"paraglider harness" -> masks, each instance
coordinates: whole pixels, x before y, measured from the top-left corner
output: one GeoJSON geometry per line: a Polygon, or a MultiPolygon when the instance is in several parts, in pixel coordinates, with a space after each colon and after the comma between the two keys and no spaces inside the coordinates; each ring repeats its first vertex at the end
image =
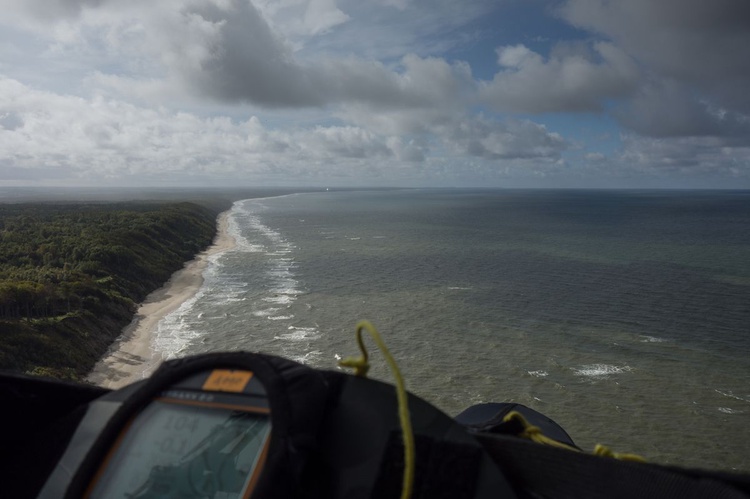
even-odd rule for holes
{"type": "Polygon", "coordinates": [[[372,326],[363,321],[356,330],[362,356],[342,361],[342,366],[355,368],[355,377],[340,371],[321,371],[277,356],[244,352],[214,353],[167,361],[150,378],[117,391],[11,375],[0,378],[0,396],[4,398],[0,439],[3,497],[75,498],[84,497],[160,498],[164,497],[257,498],[563,498],[637,497],[650,498],[750,498],[750,476],[646,464],[640,457],[600,448],[593,454],[581,452],[564,430],[548,417],[518,404],[481,404],[451,418],[421,399],[406,392],[398,368],[372,326]],[[394,371],[396,387],[366,378],[369,357],[361,335],[370,332],[394,371]]]}

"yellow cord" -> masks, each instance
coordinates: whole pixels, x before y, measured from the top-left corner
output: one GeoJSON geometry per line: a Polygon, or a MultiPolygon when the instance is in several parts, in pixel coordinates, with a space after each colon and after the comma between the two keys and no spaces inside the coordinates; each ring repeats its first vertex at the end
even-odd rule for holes
{"type": "Polygon", "coordinates": [[[636,454],[628,453],[615,453],[609,448],[601,444],[596,444],[593,454],[599,456],[615,458],[615,459],[627,461],[640,462],[644,463],[647,462],[644,458],[636,454]]]}
{"type": "Polygon", "coordinates": [[[416,458],[414,436],[409,414],[407,394],[403,378],[396,363],[375,327],[368,321],[360,321],[356,327],[356,336],[358,345],[362,355],[358,357],[352,357],[341,360],[338,366],[353,368],[355,375],[365,377],[369,369],[368,354],[362,338],[362,331],[367,331],[383,354],[395,378],[398,404],[398,411],[402,432],[404,448],[404,459],[405,463],[401,499],[409,499],[412,494],[414,479],[416,458]]]}
{"type": "MultiPolygon", "coordinates": [[[[403,378],[396,363],[375,327],[368,321],[360,321],[356,327],[356,339],[362,356],[345,358],[339,362],[339,366],[354,369],[354,375],[366,377],[370,367],[368,353],[362,335],[362,331],[367,331],[381,351],[395,378],[399,417],[402,430],[404,449],[404,459],[405,465],[401,499],[409,499],[412,494],[414,479],[416,459],[414,437],[409,414],[407,394],[403,378]]],[[[516,411],[511,411],[502,419],[506,421],[517,420],[522,425],[523,431],[518,435],[539,443],[577,452],[582,452],[577,448],[558,441],[546,436],[539,427],[530,424],[522,414],[516,411]]],[[[640,455],[626,453],[616,453],[606,446],[597,443],[594,450],[594,455],[629,461],[646,462],[640,455]]]]}
{"type": "MultiPolygon", "coordinates": [[[[524,430],[518,435],[539,443],[573,451],[580,452],[578,448],[566,444],[550,438],[543,434],[540,428],[529,423],[523,415],[516,411],[510,411],[502,420],[506,422],[516,420],[522,425],[524,430]]],[[[615,453],[609,448],[600,444],[596,444],[593,454],[598,456],[614,458],[619,460],[639,462],[647,462],[644,458],[638,455],[629,453],[615,453]]]]}
{"type": "Polygon", "coordinates": [[[529,423],[523,415],[516,411],[510,411],[503,419],[504,422],[508,422],[514,420],[520,422],[524,429],[519,435],[519,436],[527,438],[535,442],[560,448],[581,452],[577,448],[547,437],[541,430],[540,428],[529,423]]]}

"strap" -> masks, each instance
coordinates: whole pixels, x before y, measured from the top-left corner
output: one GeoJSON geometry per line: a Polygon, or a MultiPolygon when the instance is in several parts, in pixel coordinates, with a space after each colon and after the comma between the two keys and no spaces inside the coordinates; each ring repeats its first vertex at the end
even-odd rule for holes
{"type": "Polygon", "coordinates": [[[746,499],[750,497],[736,488],[709,475],[698,475],[681,472],[656,465],[615,460],[538,444],[524,439],[499,435],[475,434],[476,438],[511,480],[517,490],[524,490],[532,495],[551,499],[646,498],[675,498],[696,499],[701,498],[746,499]]]}
{"type": "MultiPolygon", "coordinates": [[[[416,434],[415,439],[416,447],[416,469],[413,493],[414,499],[474,499],[476,482],[482,454],[481,448],[454,442],[437,440],[426,435],[416,434]]],[[[391,432],[386,449],[381,462],[380,472],[370,499],[398,498],[401,488],[404,465],[403,438],[400,432],[391,432]]]]}

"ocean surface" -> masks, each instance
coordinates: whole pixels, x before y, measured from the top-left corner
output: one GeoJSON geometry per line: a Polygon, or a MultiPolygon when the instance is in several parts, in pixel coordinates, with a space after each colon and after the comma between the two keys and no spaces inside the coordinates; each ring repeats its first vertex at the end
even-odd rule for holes
{"type": "MultiPolygon", "coordinates": [[[[750,192],[439,190],[392,190],[307,193],[235,202],[230,217],[230,230],[239,243],[234,250],[212,257],[200,292],[160,323],[154,347],[168,357],[208,351],[244,349],[281,355],[321,368],[335,369],[337,358],[357,354],[353,332],[358,319],[369,319],[378,327],[405,374],[408,389],[453,416],[473,403],[513,400],[541,411],[561,424],[581,447],[590,451],[596,442],[611,446],[615,451],[639,453],[651,461],[695,467],[750,472],[750,192]]],[[[391,381],[379,355],[374,353],[374,377],[391,381]]]]}

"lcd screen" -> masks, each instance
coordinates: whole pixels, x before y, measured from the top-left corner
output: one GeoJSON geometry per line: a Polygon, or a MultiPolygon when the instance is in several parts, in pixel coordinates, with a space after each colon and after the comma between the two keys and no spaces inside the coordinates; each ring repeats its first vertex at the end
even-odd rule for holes
{"type": "Polygon", "coordinates": [[[237,499],[248,497],[252,477],[258,466],[270,433],[269,415],[230,409],[154,401],[135,418],[107,463],[103,473],[88,496],[93,498],[134,499],[168,498],[237,499]]]}

